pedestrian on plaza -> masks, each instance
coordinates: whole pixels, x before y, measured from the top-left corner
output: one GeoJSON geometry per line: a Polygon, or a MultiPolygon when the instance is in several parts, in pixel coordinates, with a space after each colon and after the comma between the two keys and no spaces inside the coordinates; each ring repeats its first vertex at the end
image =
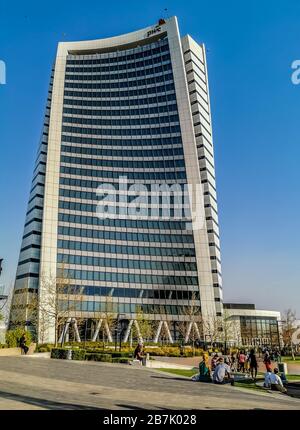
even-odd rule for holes
{"type": "Polygon", "coordinates": [[[231,369],[233,372],[237,370],[236,367],[236,355],[233,351],[231,354],[231,369]]]}
{"type": "Polygon", "coordinates": [[[280,360],[280,353],[278,348],[275,350],[274,357],[275,362],[279,362],[280,360]]]}
{"type": "Polygon", "coordinates": [[[271,360],[270,355],[268,350],[266,350],[263,362],[264,362],[267,372],[268,372],[272,371],[271,362],[271,360]]]}
{"type": "Polygon", "coordinates": [[[25,355],[26,355],[29,349],[26,344],[26,340],[27,341],[25,333],[24,332],[19,341],[20,347],[25,355]]]}
{"type": "Polygon", "coordinates": [[[231,376],[231,371],[229,366],[225,363],[224,362],[223,357],[219,358],[218,363],[214,371],[213,376],[213,382],[216,384],[224,384],[229,383],[234,384],[234,380],[231,376]]]}
{"type": "Polygon", "coordinates": [[[218,359],[218,355],[219,354],[215,353],[212,358],[211,361],[211,369],[213,372],[216,367],[218,359]]]}
{"type": "Polygon", "coordinates": [[[249,358],[250,354],[248,350],[245,353],[245,373],[250,376],[250,365],[249,358]]]}
{"type": "Polygon", "coordinates": [[[256,379],[257,375],[258,367],[257,359],[256,357],[255,350],[253,349],[251,349],[248,359],[249,364],[250,366],[250,370],[252,378],[252,379],[256,379]]]}
{"type": "Polygon", "coordinates": [[[246,356],[244,352],[245,351],[241,351],[239,355],[239,371],[245,373],[245,366],[246,356]]]}
{"type": "Polygon", "coordinates": [[[134,352],[134,359],[138,360],[142,363],[143,358],[144,356],[143,345],[140,343],[139,343],[136,348],[134,352]]]}

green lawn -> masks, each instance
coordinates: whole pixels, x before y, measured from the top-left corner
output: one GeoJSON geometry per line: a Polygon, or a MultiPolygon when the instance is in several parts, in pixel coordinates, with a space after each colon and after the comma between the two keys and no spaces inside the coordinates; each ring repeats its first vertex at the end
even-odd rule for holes
{"type": "Polygon", "coordinates": [[[296,356],[294,361],[291,356],[285,356],[287,357],[282,357],[282,361],[290,364],[295,364],[300,365],[300,356],[296,356]]]}
{"type": "Polygon", "coordinates": [[[188,377],[191,377],[199,372],[197,368],[191,369],[176,369],[170,368],[172,369],[166,368],[161,368],[157,370],[159,370],[163,372],[170,373],[177,375],[188,377]]]}
{"type": "Polygon", "coordinates": [[[300,375],[287,374],[287,380],[290,381],[300,381],[300,375]]]}

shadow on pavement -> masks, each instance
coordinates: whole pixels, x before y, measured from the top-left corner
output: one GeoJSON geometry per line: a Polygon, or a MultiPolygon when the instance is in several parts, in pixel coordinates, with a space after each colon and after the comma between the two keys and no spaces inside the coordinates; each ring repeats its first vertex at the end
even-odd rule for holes
{"type": "Polygon", "coordinates": [[[161,379],[172,380],[183,381],[188,382],[192,382],[192,380],[190,379],[174,377],[170,376],[171,377],[167,376],[153,376],[152,374],[151,378],[161,379]]]}
{"type": "MultiPolygon", "coordinates": [[[[126,409],[141,410],[149,410],[154,408],[152,407],[150,408],[146,407],[142,407],[134,405],[118,404],[116,404],[117,407],[126,408],[126,409]]],[[[160,410],[168,410],[168,408],[160,407],[155,406],[155,409],[160,410]]]]}
{"type": "Polygon", "coordinates": [[[10,400],[21,402],[32,405],[42,407],[46,409],[57,410],[104,410],[101,408],[91,406],[87,406],[69,403],[63,403],[44,399],[40,399],[28,396],[11,393],[0,391],[0,398],[10,400]]]}

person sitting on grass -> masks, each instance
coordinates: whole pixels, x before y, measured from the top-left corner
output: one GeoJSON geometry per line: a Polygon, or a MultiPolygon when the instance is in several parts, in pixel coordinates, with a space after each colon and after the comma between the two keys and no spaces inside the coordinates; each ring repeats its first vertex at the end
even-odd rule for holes
{"type": "Polygon", "coordinates": [[[226,364],[224,362],[223,357],[219,358],[218,362],[213,374],[213,382],[216,384],[224,384],[229,383],[234,384],[234,380],[231,376],[231,372],[230,367],[226,364]]]}
{"type": "Polygon", "coordinates": [[[282,393],[287,393],[287,389],[284,386],[280,376],[278,375],[279,371],[278,368],[274,368],[274,369],[273,373],[270,373],[269,378],[270,386],[272,391],[278,391],[282,393]]]}
{"type": "Polygon", "coordinates": [[[271,373],[272,374],[271,370],[267,370],[265,374],[264,385],[265,388],[271,388],[270,377],[271,373]]]}
{"type": "Polygon", "coordinates": [[[199,364],[199,379],[197,380],[204,382],[211,382],[210,371],[208,355],[205,353],[204,352],[202,360],[199,364]]]}

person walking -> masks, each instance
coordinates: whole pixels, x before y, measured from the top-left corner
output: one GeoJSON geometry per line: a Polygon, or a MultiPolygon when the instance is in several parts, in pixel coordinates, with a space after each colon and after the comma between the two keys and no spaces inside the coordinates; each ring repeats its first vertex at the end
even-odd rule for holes
{"type": "Polygon", "coordinates": [[[263,361],[265,365],[266,369],[267,372],[271,372],[272,370],[271,364],[271,360],[270,355],[268,350],[267,349],[264,356],[264,360],[263,361]]]}
{"type": "Polygon", "coordinates": [[[239,371],[245,373],[245,366],[246,356],[244,352],[245,351],[241,351],[241,353],[239,355],[239,371]]]}
{"type": "Polygon", "coordinates": [[[251,349],[250,352],[248,359],[248,360],[250,367],[251,378],[255,380],[257,376],[258,366],[257,358],[256,357],[255,350],[253,349],[251,349]]]}
{"type": "Polygon", "coordinates": [[[212,358],[211,361],[211,370],[214,371],[216,367],[218,359],[218,355],[219,354],[215,353],[212,358]]]}
{"type": "Polygon", "coordinates": [[[19,341],[20,347],[25,355],[26,355],[29,349],[26,344],[26,340],[27,341],[25,333],[24,332],[19,341]]]}

